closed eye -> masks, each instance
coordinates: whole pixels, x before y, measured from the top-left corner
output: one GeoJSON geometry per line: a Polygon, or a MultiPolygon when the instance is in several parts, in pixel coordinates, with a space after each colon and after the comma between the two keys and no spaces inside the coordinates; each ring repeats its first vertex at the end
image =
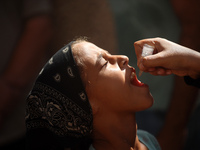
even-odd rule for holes
{"type": "Polygon", "coordinates": [[[108,63],[108,61],[106,61],[103,66],[103,67],[107,65],[108,63]]]}

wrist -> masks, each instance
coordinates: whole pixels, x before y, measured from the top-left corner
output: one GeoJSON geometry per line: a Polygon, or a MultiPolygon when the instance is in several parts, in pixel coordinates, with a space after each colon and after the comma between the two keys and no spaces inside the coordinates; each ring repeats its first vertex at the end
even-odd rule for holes
{"type": "Polygon", "coordinates": [[[189,73],[188,74],[191,78],[195,79],[200,78],[200,65],[199,67],[200,61],[200,53],[196,51],[192,50],[193,54],[192,52],[192,57],[191,58],[188,62],[189,65],[190,63],[189,69],[188,67],[189,73]]]}

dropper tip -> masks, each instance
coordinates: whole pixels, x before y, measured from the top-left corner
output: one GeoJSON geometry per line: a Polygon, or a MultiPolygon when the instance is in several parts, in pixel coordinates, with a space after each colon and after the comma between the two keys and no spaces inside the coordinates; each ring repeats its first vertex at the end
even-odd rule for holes
{"type": "Polygon", "coordinates": [[[139,77],[142,75],[143,71],[140,70],[139,73],[139,77]]]}

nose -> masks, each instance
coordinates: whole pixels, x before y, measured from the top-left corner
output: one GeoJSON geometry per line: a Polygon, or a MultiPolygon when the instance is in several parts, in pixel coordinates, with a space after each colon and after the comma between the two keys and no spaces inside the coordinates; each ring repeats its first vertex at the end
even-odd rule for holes
{"type": "Polygon", "coordinates": [[[125,68],[125,66],[127,66],[129,62],[129,58],[127,56],[121,55],[112,55],[111,60],[110,59],[111,63],[114,62],[112,63],[117,63],[118,65],[121,69],[125,68]]]}
{"type": "Polygon", "coordinates": [[[118,56],[118,60],[117,58],[118,64],[121,69],[128,65],[129,61],[129,58],[127,56],[122,55],[118,56]]]}

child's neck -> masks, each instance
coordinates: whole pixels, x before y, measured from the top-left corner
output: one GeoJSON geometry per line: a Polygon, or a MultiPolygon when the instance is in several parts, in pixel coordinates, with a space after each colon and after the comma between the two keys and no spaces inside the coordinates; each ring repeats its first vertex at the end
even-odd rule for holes
{"type": "Polygon", "coordinates": [[[138,138],[136,138],[137,127],[136,126],[135,114],[126,115],[122,115],[116,114],[107,113],[107,115],[101,115],[105,117],[102,117],[102,118],[98,116],[98,120],[95,120],[94,118],[94,131],[95,129],[94,136],[94,141],[93,145],[96,149],[97,150],[129,150],[132,148],[135,150],[139,147],[137,146],[139,141],[138,138]],[[104,123],[105,121],[105,125],[104,123]]]}

